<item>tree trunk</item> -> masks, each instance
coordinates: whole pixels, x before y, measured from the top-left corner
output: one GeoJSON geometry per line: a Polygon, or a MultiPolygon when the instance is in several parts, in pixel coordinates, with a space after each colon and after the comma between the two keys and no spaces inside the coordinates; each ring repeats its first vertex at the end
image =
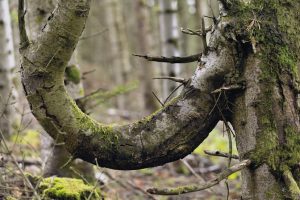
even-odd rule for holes
{"type": "MultiPolygon", "coordinates": [[[[159,3],[160,10],[159,21],[160,29],[161,45],[162,55],[168,57],[176,56],[180,56],[179,43],[179,29],[177,15],[178,10],[177,5],[177,0],[160,0],[159,3]]],[[[180,68],[179,64],[161,63],[162,68],[161,75],[164,76],[175,77],[180,75],[180,68]]],[[[166,99],[173,90],[176,88],[176,83],[165,80],[162,83],[162,93],[163,99],[166,99]]]]}
{"type": "MultiPolygon", "coordinates": [[[[300,1],[277,1],[274,0],[270,1],[254,1],[250,3],[252,7],[236,2],[232,6],[230,14],[238,21],[235,25],[236,33],[243,33],[248,35],[248,40],[252,43],[242,44],[241,52],[243,56],[241,63],[243,67],[238,69],[240,73],[239,76],[244,77],[245,84],[246,88],[244,93],[235,98],[232,119],[233,125],[236,131],[237,141],[237,146],[241,159],[251,158],[253,165],[249,168],[242,171],[242,199],[259,199],[263,200],[274,199],[300,199],[299,182],[299,172],[300,150],[300,137],[299,108],[297,105],[297,99],[299,95],[299,76],[297,66],[299,62],[300,44],[299,30],[300,20],[300,1]]],[[[243,41],[245,35],[241,34],[236,37],[241,37],[243,41]]]]}
{"type": "MultiPolygon", "coordinates": [[[[62,144],[56,144],[59,142],[54,140],[45,133],[41,134],[41,141],[42,145],[41,155],[43,159],[47,159],[44,172],[44,176],[51,176],[55,175],[62,176],[79,176],[69,167],[72,167],[89,180],[93,179],[93,169],[91,165],[85,162],[79,160],[75,160],[69,165],[62,168],[70,159],[70,155],[62,144]]],[[[45,0],[28,0],[29,8],[29,18],[30,23],[31,37],[37,38],[41,31],[46,28],[51,13],[55,12],[55,1],[51,0],[43,1],[45,0]]],[[[72,98],[76,99],[84,96],[83,86],[82,84],[79,65],[78,67],[77,63],[76,58],[76,53],[75,51],[66,68],[64,81],[67,91],[72,98]]],[[[58,49],[55,50],[54,55],[58,53],[58,49]]]]}
{"type": "MultiPolygon", "coordinates": [[[[149,18],[150,20],[150,14],[147,6],[143,0],[136,0],[135,3],[136,14],[137,26],[138,31],[137,34],[138,46],[136,51],[140,54],[147,54],[150,50],[151,36],[150,23],[149,18]]],[[[153,81],[152,79],[154,75],[152,63],[147,61],[143,59],[138,59],[138,64],[140,76],[140,82],[142,86],[142,91],[143,93],[142,98],[143,106],[147,113],[148,114],[152,113],[158,108],[157,101],[151,92],[154,91],[153,86],[153,81]]]]}
{"type": "MultiPolygon", "coordinates": [[[[109,33],[111,45],[111,51],[112,55],[114,72],[117,85],[121,85],[125,84],[128,80],[128,75],[131,69],[131,64],[129,58],[129,47],[125,23],[122,12],[122,2],[118,2],[117,0],[113,0],[111,1],[106,1],[107,7],[106,15],[107,17],[107,23],[110,27],[109,29],[109,33]]],[[[125,105],[127,105],[126,99],[125,99],[124,95],[119,95],[117,98],[117,105],[118,109],[123,110],[125,109],[125,105]]]]}
{"type": "Polygon", "coordinates": [[[13,43],[13,38],[11,25],[11,21],[9,9],[9,5],[8,0],[0,0],[0,130],[5,136],[9,136],[12,131],[12,124],[15,118],[14,112],[14,107],[13,103],[16,99],[16,92],[13,86],[13,81],[12,83],[13,75],[13,70],[15,67],[15,63],[13,43]]]}
{"type": "Polygon", "coordinates": [[[216,20],[213,25],[208,49],[202,56],[194,75],[186,85],[182,93],[158,111],[148,117],[128,125],[104,125],[95,121],[81,111],[65,91],[63,84],[63,73],[82,32],[88,12],[90,1],[74,1],[58,0],[60,8],[55,12],[46,29],[36,41],[29,42],[20,17],[20,26],[22,65],[22,83],[33,113],[46,130],[54,137],[64,141],[69,152],[74,156],[98,165],[115,169],[136,169],[160,165],[184,157],[200,144],[219,120],[226,116],[231,121],[236,132],[238,150],[241,159],[250,159],[252,165],[242,171],[243,187],[242,199],[299,199],[300,195],[299,185],[300,135],[299,107],[297,100],[299,96],[299,76],[298,72],[300,47],[300,2],[296,0],[262,0],[242,2],[238,0],[222,1],[229,12],[224,22],[216,20]],[[213,95],[218,91],[224,94],[217,103],[213,95]],[[49,62],[58,47],[61,51],[54,57],[53,62],[49,62]],[[236,84],[241,89],[245,86],[244,90],[236,90],[236,84]]]}

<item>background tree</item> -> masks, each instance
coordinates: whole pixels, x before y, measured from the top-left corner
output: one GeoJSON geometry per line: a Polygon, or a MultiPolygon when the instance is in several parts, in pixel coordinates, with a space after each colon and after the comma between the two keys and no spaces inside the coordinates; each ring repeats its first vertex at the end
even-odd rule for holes
{"type": "MultiPolygon", "coordinates": [[[[177,0],[159,0],[159,22],[161,45],[161,51],[162,55],[167,57],[174,56],[180,56],[179,32],[178,15],[177,17],[178,11],[178,4],[177,0]]],[[[174,77],[180,75],[180,66],[177,64],[172,65],[167,63],[161,63],[161,76],[166,77],[174,77]]],[[[176,88],[176,84],[173,82],[164,80],[162,83],[162,95],[163,99],[166,99],[172,91],[176,88]]]]}
{"type": "MultiPolygon", "coordinates": [[[[236,132],[238,150],[241,163],[231,167],[220,174],[219,178],[203,186],[190,186],[172,189],[153,189],[148,191],[157,194],[177,194],[200,190],[216,184],[234,171],[243,169],[243,199],[299,199],[300,190],[298,186],[299,180],[299,118],[297,100],[298,95],[299,31],[299,15],[300,3],[296,1],[268,1],[256,0],[244,2],[237,0],[233,1],[222,1],[228,13],[225,21],[212,16],[214,23],[208,30],[212,34],[209,43],[202,56],[199,65],[190,81],[184,81],[185,87],[181,95],[175,98],[154,114],[135,123],[127,125],[104,125],[95,121],[81,111],[65,91],[63,83],[63,73],[82,32],[88,13],[90,1],[59,1],[59,7],[50,20],[45,30],[37,40],[30,42],[26,34],[23,17],[19,14],[22,62],[22,80],[26,94],[34,115],[53,138],[61,136],[69,152],[75,157],[79,157],[89,162],[114,169],[135,169],[160,165],[181,158],[188,154],[206,138],[210,131],[219,120],[231,121],[236,132]],[[55,55],[55,49],[60,49],[59,54],[55,55]]],[[[205,34],[205,30],[198,35],[205,34]]]]}
{"type": "Polygon", "coordinates": [[[1,0],[0,3],[0,131],[2,131],[5,136],[9,136],[12,132],[12,125],[15,119],[15,114],[14,105],[16,98],[16,92],[13,85],[14,70],[16,65],[15,62],[14,53],[13,38],[11,24],[11,20],[10,16],[8,0],[1,0]]]}

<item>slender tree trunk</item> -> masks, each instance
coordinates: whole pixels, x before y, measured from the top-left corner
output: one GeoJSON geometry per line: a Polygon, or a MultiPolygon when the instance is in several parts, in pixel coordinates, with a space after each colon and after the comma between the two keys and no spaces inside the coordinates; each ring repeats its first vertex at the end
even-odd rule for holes
{"type": "MultiPolygon", "coordinates": [[[[150,14],[148,9],[143,0],[136,0],[135,3],[136,14],[138,34],[137,37],[138,42],[137,51],[141,54],[147,54],[150,50],[151,37],[150,24],[150,14]]],[[[157,101],[152,93],[153,89],[153,81],[152,79],[154,75],[152,63],[147,61],[143,59],[138,59],[139,63],[138,64],[140,75],[140,82],[142,86],[142,100],[144,109],[147,111],[147,115],[154,111],[158,108],[157,101]]]]}
{"type": "MultiPolygon", "coordinates": [[[[117,85],[123,85],[127,81],[129,73],[131,69],[131,64],[129,58],[129,47],[124,18],[122,12],[122,2],[118,2],[117,0],[113,0],[111,1],[107,1],[107,10],[106,14],[108,23],[110,25],[109,32],[111,44],[111,51],[112,55],[114,72],[116,80],[117,85]]],[[[117,97],[117,105],[120,110],[124,110],[127,102],[123,94],[117,97]]]]}
{"type": "MultiPolygon", "coordinates": [[[[42,158],[47,159],[44,172],[44,176],[50,176],[54,175],[63,176],[78,176],[70,168],[71,166],[81,174],[89,180],[93,179],[93,169],[91,165],[83,161],[76,160],[71,164],[62,168],[71,158],[70,154],[66,150],[63,144],[57,144],[60,142],[54,140],[45,133],[41,135],[42,148],[41,153],[42,158]]],[[[55,10],[55,1],[51,0],[43,1],[45,0],[29,0],[29,15],[30,23],[31,37],[37,38],[41,31],[46,28],[47,24],[47,20],[55,10]]],[[[70,96],[74,99],[79,98],[84,96],[84,92],[82,83],[81,78],[79,65],[77,64],[76,57],[76,50],[69,62],[65,72],[65,86],[70,96]]],[[[57,49],[54,54],[55,54],[60,50],[57,49]]]]}
{"type": "Polygon", "coordinates": [[[12,80],[13,78],[13,70],[15,67],[15,63],[13,43],[13,38],[11,25],[11,21],[9,9],[9,5],[8,0],[0,0],[0,131],[2,131],[5,136],[9,136],[12,131],[12,124],[15,118],[13,106],[15,106],[11,104],[16,100],[16,92],[13,86],[12,80]]]}
{"type": "MultiPolygon", "coordinates": [[[[179,29],[178,24],[177,13],[178,9],[177,0],[160,0],[159,3],[160,10],[159,21],[160,29],[161,45],[162,55],[167,57],[176,56],[180,56],[179,43],[179,29]]],[[[179,64],[162,63],[162,69],[161,76],[169,76],[174,77],[180,75],[180,68],[179,64]]],[[[162,95],[165,100],[169,95],[175,88],[177,84],[165,80],[162,83],[162,95]]]]}

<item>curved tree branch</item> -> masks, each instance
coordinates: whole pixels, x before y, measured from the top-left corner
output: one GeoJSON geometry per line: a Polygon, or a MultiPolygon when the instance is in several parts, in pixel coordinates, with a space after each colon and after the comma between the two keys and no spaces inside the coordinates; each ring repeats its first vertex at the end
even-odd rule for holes
{"type": "MultiPolygon", "coordinates": [[[[150,116],[131,124],[121,126],[117,125],[105,125],[97,122],[81,111],[66,91],[64,87],[63,77],[66,65],[72,54],[83,30],[89,10],[90,0],[59,0],[56,10],[43,31],[36,40],[31,43],[27,48],[22,50],[22,64],[21,68],[22,76],[22,83],[33,113],[43,127],[53,138],[57,138],[65,143],[67,149],[73,156],[92,163],[97,163],[101,166],[117,169],[135,169],[156,166],[182,158],[193,151],[207,136],[219,119],[217,111],[210,112],[215,107],[211,92],[221,86],[223,82],[223,76],[229,72],[234,65],[232,51],[233,45],[222,42],[223,46],[218,45],[218,52],[210,52],[201,59],[204,66],[198,67],[190,83],[186,85],[181,95],[175,98],[162,108],[150,116]]],[[[216,38],[223,38],[215,31],[216,38]]]]}

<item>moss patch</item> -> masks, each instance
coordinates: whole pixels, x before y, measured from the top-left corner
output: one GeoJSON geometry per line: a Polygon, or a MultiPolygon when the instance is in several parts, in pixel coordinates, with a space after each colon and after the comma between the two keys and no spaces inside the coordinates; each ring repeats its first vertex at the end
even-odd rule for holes
{"type": "Polygon", "coordinates": [[[69,65],[68,67],[67,65],[65,72],[65,76],[66,80],[73,82],[73,83],[78,84],[80,83],[81,77],[80,71],[76,65],[69,65]]]}
{"type": "Polygon", "coordinates": [[[94,188],[94,186],[86,185],[82,180],[78,179],[64,178],[60,178],[56,177],[52,178],[51,177],[49,178],[43,179],[39,187],[39,192],[40,190],[44,198],[42,199],[47,199],[68,200],[80,200],[89,198],[90,195],[92,197],[89,199],[103,199],[100,190],[94,188]]]}
{"type": "Polygon", "coordinates": [[[261,93],[257,107],[259,119],[258,123],[261,130],[258,134],[256,149],[250,154],[250,158],[258,164],[265,163],[269,165],[273,170],[282,171],[284,166],[291,167],[299,162],[300,158],[300,137],[293,127],[285,127],[284,131],[284,142],[279,142],[278,134],[279,132],[274,116],[273,110],[275,104],[284,103],[284,99],[275,102],[272,98],[275,94],[274,88],[276,84],[280,85],[280,76],[285,73],[291,77],[291,88],[296,89],[299,82],[299,78],[297,62],[299,61],[300,49],[300,1],[296,0],[255,0],[245,3],[239,0],[231,0],[229,16],[231,16],[235,19],[233,29],[239,40],[246,41],[246,45],[251,46],[256,55],[262,62],[260,64],[261,74],[260,79],[261,93]]]}

